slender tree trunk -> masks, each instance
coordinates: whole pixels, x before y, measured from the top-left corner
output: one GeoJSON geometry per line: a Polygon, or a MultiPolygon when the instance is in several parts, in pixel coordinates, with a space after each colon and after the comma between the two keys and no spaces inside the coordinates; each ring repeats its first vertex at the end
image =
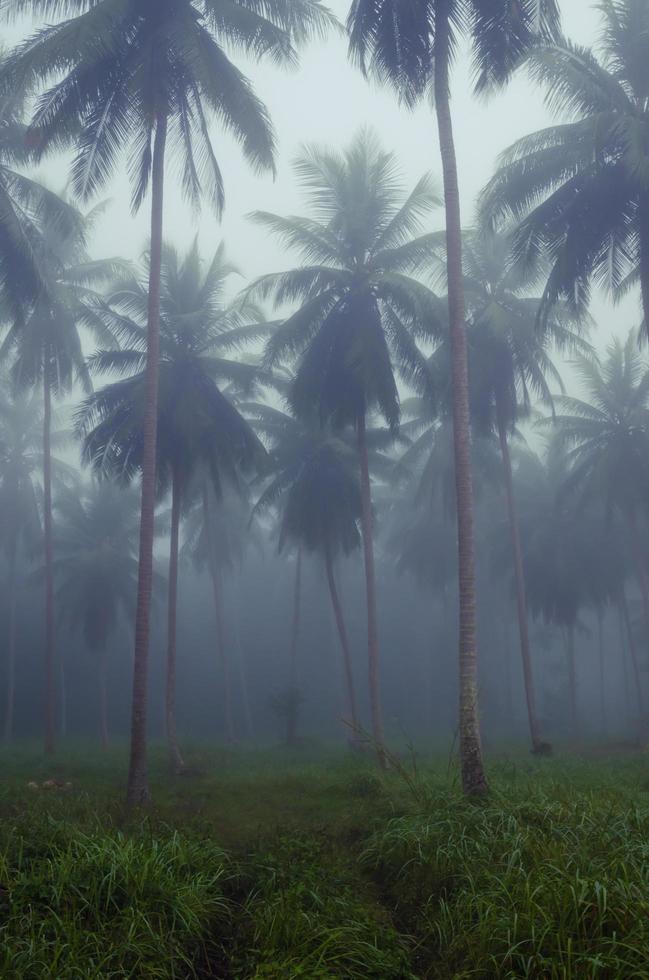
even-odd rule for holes
{"type": "Polygon", "coordinates": [[[60,707],[60,733],[62,738],[67,737],[68,729],[68,714],[67,691],[65,663],[62,657],[59,663],[59,685],[60,707]]]}
{"type": "Polygon", "coordinates": [[[637,647],[631,621],[625,588],[622,592],[621,605],[623,618],[625,623],[634,676],[642,737],[646,738],[648,728],[644,694],[637,647]]]}
{"type": "Polygon", "coordinates": [[[9,745],[13,738],[13,733],[15,698],[15,682],[17,598],[16,577],[17,543],[15,538],[11,541],[8,559],[9,566],[8,571],[8,632],[7,655],[7,676],[5,697],[4,740],[5,744],[9,745]]]}
{"type": "Polygon", "coordinates": [[[504,474],[509,523],[511,537],[515,578],[520,647],[523,669],[528,719],[533,752],[537,753],[542,751],[543,747],[537,713],[535,691],[530,649],[529,630],[525,580],[519,524],[513,486],[512,468],[506,427],[503,412],[498,409],[498,430],[504,474]]]}
{"type": "Polygon", "coordinates": [[[600,688],[600,711],[602,730],[605,739],[608,735],[608,724],[606,706],[605,667],[604,635],[603,616],[603,612],[601,608],[597,608],[598,637],[599,684],[600,688]]]}
{"type": "Polygon", "coordinates": [[[330,595],[335,617],[342,654],[346,687],[348,722],[351,728],[351,740],[354,745],[358,742],[359,726],[349,642],[344,615],[337,588],[330,546],[327,542],[325,554],[325,565],[330,595]]]}
{"type": "Polygon", "coordinates": [[[240,623],[241,606],[240,591],[240,586],[237,590],[237,599],[234,612],[234,638],[243,711],[247,738],[253,739],[255,733],[250,701],[248,679],[245,654],[241,640],[240,623]]]}
{"type": "Polygon", "coordinates": [[[636,510],[632,509],[627,516],[627,525],[630,537],[630,543],[636,566],[637,577],[641,595],[646,638],[649,643],[649,575],[641,543],[640,530],[638,526],[636,510]]]}
{"type": "Polygon", "coordinates": [[[364,413],[357,421],[357,435],[361,482],[361,522],[365,569],[368,631],[368,666],[372,734],[379,764],[382,769],[387,769],[387,758],[385,750],[380,685],[378,623],[374,553],[372,504],[368,454],[366,439],[366,421],[364,413]]]}
{"type": "Polygon", "coordinates": [[[222,673],[224,721],[227,741],[232,744],[236,741],[234,730],[229,666],[226,653],[225,645],[223,617],[218,570],[213,542],[211,515],[208,486],[205,482],[203,489],[203,508],[205,527],[208,540],[208,562],[212,585],[216,627],[217,653],[222,673]]]}
{"type": "Polygon", "coordinates": [[[578,716],[577,699],[577,686],[575,652],[575,646],[574,625],[567,628],[565,635],[569,686],[569,697],[571,729],[571,733],[574,740],[578,741],[580,737],[580,729],[578,716]]]}
{"type": "Polygon", "coordinates": [[[145,378],[145,404],[143,424],[143,456],[139,556],[133,679],[130,757],[127,790],[127,802],[130,807],[146,804],[149,800],[147,753],[147,695],[151,605],[153,582],[153,555],[156,476],[158,392],[159,376],[159,343],[161,272],[163,237],[164,170],[167,132],[167,117],[162,115],[157,118],[153,152],[150,265],[148,304],[147,351],[145,378]]]}
{"type": "Polygon", "coordinates": [[[477,663],[474,529],[467,349],[463,284],[461,216],[457,167],[450,102],[450,26],[447,11],[441,9],[436,23],[434,88],[445,197],[449,319],[450,327],[456,497],[457,505],[459,580],[459,662],[460,684],[459,726],[462,785],[466,794],[483,794],[488,788],[483,764],[478,707],[478,674],[477,663]]]}
{"type": "Polygon", "coordinates": [[[641,199],[640,210],[640,261],[639,268],[640,274],[641,296],[645,333],[649,338],[649,195],[643,194],[641,199]]]}
{"type": "MultiPolygon", "coordinates": [[[[302,559],[302,549],[298,547],[296,562],[292,619],[289,649],[289,688],[290,696],[298,697],[297,677],[297,655],[301,618],[302,559]]],[[[297,740],[297,725],[298,713],[297,705],[293,711],[289,710],[287,717],[286,745],[294,745],[297,740]]]]}
{"type": "Polygon", "coordinates": [[[43,473],[44,495],[44,555],[45,577],[45,698],[45,754],[53,754],[55,747],[55,710],[54,645],[54,604],[53,559],[52,496],[51,453],[51,387],[50,354],[48,349],[44,352],[43,371],[43,390],[44,406],[43,429],[43,473]]]}
{"type": "Polygon", "coordinates": [[[104,750],[108,749],[109,743],[108,712],[107,680],[107,655],[105,646],[100,650],[99,663],[99,687],[100,731],[101,745],[104,750]]]}
{"type": "Polygon", "coordinates": [[[627,659],[627,643],[625,633],[626,629],[621,601],[617,606],[620,647],[620,652],[623,670],[623,689],[625,706],[627,717],[631,717],[634,709],[632,703],[631,688],[627,659]]]}
{"type": "Polygon", "coordinates": [[[174,468],[172,479],[172,499],[168,591],[168,619],[165,715],[167,741],[170,760],[173,771],[178,774],[184,770],[184,762],[179,748],[176,723],[176,665],[177,643],[177,605],[178,583],[179,532],[181,508],[181,482],[177,468],[174,468]]]}

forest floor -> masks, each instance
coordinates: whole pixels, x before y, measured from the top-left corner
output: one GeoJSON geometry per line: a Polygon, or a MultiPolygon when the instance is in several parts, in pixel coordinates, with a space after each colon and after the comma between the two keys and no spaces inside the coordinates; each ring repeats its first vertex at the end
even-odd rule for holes
{"type": "Polygon", "coordinates": [[[226,978],[426,980],[430,978],[649,978],[649,754],[602,752],[537,759],[516,752],[490,760],[490,797],[471,803],[460,796],[456,767],[432,758],[382,776],[365,756],[311,749],[301,752],[198,749],[187,754],[191,772],[175,779],[168,774],[162,749],[152,753],[152,807],[129,818],[122,805],[125,777],[125,749],[99,754],[77,746],[47,763],[35,750],[19,749],[4,754],[0,787],[0,977],[21,980],[108,978],[226,978]]]}

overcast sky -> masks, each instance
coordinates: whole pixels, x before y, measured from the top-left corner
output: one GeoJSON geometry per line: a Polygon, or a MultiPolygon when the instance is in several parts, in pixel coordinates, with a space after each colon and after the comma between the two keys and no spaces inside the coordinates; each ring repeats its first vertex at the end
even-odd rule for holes
{"type": "MultiPolygon", "coordinates": [[[[202,250],[207,256],[224,238],[230,257],[248,278],[289,265],[291,259],[278,253],[277,245],[261,230],[246,220],[246,213],[258,208],[283,213],[300,213],[302,206],[290,166],[301,144],[316,142],[342,147],[360,126],[372,125],[388,149],[396,151],[409,186],[426,170],[439,177],[438,143],[432,110],[424,105],[412,114],[399,105],[392,94],[367,83],[348,63],[345,39],[338,38],[304,49],[299,70],[291,72],[253,65],[244,66],[270,111],[278,137],[278,174],[275,181],[252,175],[231,139],[215,128],[212,139],[225,177],[226,210],[220,226],[208,210],[197,216],[187,207],[169,179],[166,203],[166,235],[182,247],[199,231],[202,250]]],[[[518,137],[552,121],[544,107],[541,92],[532,88],[523,77],[516,78],[506,92],[485,102],[472,98],[467,58],[458,61],[453,88],[453,103],[465,225],[470,223],[476,195],[491,174],[498,154],[518,137]]],[[[148,234],[148,212],[146,204],[135,218],[129,211],[130,191],[125,173],[117,177],[109,191],[112,204],[97,229],[94,251],[98,256],[121,255],[134,259],[141,253],[148,234]]],[[[597,38],[598,16],[590,0],[563,0],[564,29],[569,36],[588,45],[597,38]]],[[[639,320],[637,299],[615,309],[599,298],[593,310],[599,322],[598,347],[613,333],[622,333],[639,320]]],[[[66,178],[66,162],[53,160],[45,168],[47,183],[60,190],[66,178]]],[[[330,0],[329,6],[344,21],[350,0],[330,0]]],[[[18,38],[21,28],[12,28],[10,41],[18,38]]],[[[442,221],[439,213],[435,218],[438,227],[442,221]]]]}

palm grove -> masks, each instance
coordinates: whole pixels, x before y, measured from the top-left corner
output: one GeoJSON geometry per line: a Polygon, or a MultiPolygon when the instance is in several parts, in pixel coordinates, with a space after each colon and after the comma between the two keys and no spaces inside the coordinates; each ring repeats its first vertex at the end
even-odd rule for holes
{"type": "MultiPolygon", "coordinates": [[[[224,734],[231,740],[255,727],[240,649],[223,596],[262,553],[291,585],[284,634],[267,638],[278,684],[271,704],[296,742],[303,684],[305,570],[311,569],[332,610],[327,669],[343,677],[339,717],[350,746],[374,751],[383,768],[393,759],[383,711],[382,667],[408,655],[383,643],[388,610],[399,615],[391,591],[434,611],[418,639],[428,683],[435,685],[442,647],[455,646],[460,764],[466,793],[486,792],[479,714],[478,642],[498,655],[489,661],[490,684],[511,689],[509,646],[514,623],[531,748],[548,753],[552,734],[582,737],[577,648],[588,648],[590,675],[599,670],[600,735],[607,727],[606,652],[616,622],[615,656],[637,737],[645,735],[649,589],[646,506],[649,453],[649,372],[643,354],[649,305],[648,9],[642,0],[602,0],[600,46],[596,53],[564,39],[554,0],[421,0],[354,0],[347,21],[350,58],[367,77],[394,90],[405,112],[432,94],[441,159],[422,160],[422,178],[404,187],[397,158],[366,128],[342,149],[306,146],[293,167],[304,210],[298,215],[250,214],[294,264],[239,288],[223,245],[210,256],[174,247],[164,223],[166,183],[177,182],[190,207],[221,213],[227,195],[218,162],[218,132],[228,130],[253,170],[273,173],[276,153],[272,120],[238,63],[243,58],[294,66],[305,46],[343,29],[319,0],[59,0],[1,0],[3,19],[31,18],[30,33],[0,64],[0,297],[4,327],[0,454],[0,524],[5,580],[4,739],[12,738],[23,590],[42,597],[43,634],[27,631],[42,648],[44,750],[52,753],[64,721],[63,638],[77,634],[96,668],[101,738],[109,740],[108,651],[129,636],[133,647],[129,803],[146,802],[149,656],[153,628],[164,618],[164,713],[171,765],[184,769],[175,687],[188,662],[178,624],[179,579],[190,573],[210,583],[211,633],[217,658],[224,734]],[[453,133],[452,63],[459,44],[471,46],[476,94],[497,93],[517,70],[529,72],[557,116],[556,124],[509,147],[463,229],[453,133]],[[140,264],[93,258],[90,245],[104,190],[126,162],[135,210],[150,207],[150,238],[140,264]],[[589,342],[592,286],[618,296],[637,291],[644,321],[636,331],[630,323],[599,360],[589,342]],[[71,159],[68,192],[60,196],[33,178],[33,167],[59,152],[71,159]],[[539,691],[539,666],[548,646],[561,651],[558,690],[539,691]],[[574,361],[579,397],[564,393],[559,357],[574,361]],[[71,432],[61,431],[54,410],[63,397],[74,400],[71,432]],[[365,670],[360,684],[358,631],[351,628],[362,595],[365,670]],[[80,446],[85,473],[69,465],[75,438],[80,446]],[[232,706],[235,685],[244,693],[240,711],[232,706]]],[[[260,600],[248,594],[247,615],[260,600]]]]}

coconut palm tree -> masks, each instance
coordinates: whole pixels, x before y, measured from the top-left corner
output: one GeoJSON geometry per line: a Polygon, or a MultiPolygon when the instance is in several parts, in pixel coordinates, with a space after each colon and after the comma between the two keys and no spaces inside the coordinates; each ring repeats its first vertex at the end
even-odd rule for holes
{"type": "MultiPolygon", "coordinates": [[[[272,0],[263,3],[238,0],[227,5],[211,0],[66,0],[55,5],[54,15],[64,19],[41,28],[9,54],[0,72],[0,92],[39,90],[28,137],[40,156],[67,143],[77,147],[71,173],[73,190],[83,200],[96,193],[114,173],[126,149],[133,188],[133,209],[138,210],[151,186],[151,249],[148,292],[146,399],[142,469],[141,560],[135,633],[131,756],[127,796],[132,806],[148,799],[146,760],[146,699],[150,612],[153,566],[160,305],[165,167],[169,149],[179,155],[182,189],[195,206],[204,195],[218,214],[225,200],[222,177],[211,140],[209,123],[212,116],[235,137],[249,163],[257,170],[273,170],[274,137],[266,109],[254,93],[249,82],[226,53],[226,48],[279,63],[295,63],[296,44],[325,32],[334,20],[317,0],[272,0]]],[[[48,0],[8,0],[3,6],[4,13],[46,15],[53,10],[48,0]]]]}
{"type": "Polygon", "coordinates": [[[79,630],[90,653],[97,657],[98,681],[99,729],[102,747],[108,747],[107,646],[121,620],[131,621],[134,615],[137,574],[136,548],[139,512],[137,495],[130,489],[123,489],[105,481],[67,490],[59,494],[56,502],[56,557],[54,564],[55,595],[60,618],[72,631],[79,630]]]}
{"type": "MultiPolygon", "coordinates": [[[[344,440],[323,428],[307,426],[288,414],[263,404],[246,405],[247,412],[253,416],[257,431],[271,441],[271,473],[252,513],[262,513],[270,507],[280,508],[279,545],[280,553],[289,543],[297,548],[295,611],[299,610],[299,574],[303,552],[319,555],[323,561],[342,654],[347,699],[346,720],[355,743],[360,730],[348,633],[335,573],[335,560],[340,554],[347,555],[360,546],[359,524],[362,516],[362,503],[356,453],[344,440]]],[[[290,663],[294,663],[295,629],[292,637],[290,663]]],[[[295,687],[295,679],[292,675],[291,686],[295,687]]]]}
{"type": "Polygon", "coordinates": [[[577,360],[576,367],[588,396],[588,400],[564,396],[559,401],[560,412],[554,421],[559,439],[565,447],[571,468],[567,487],[588,501],[602,501],[605,513],[618,512],[627,529],[629,547],[633,556],[643,604],[646,631],[649,637],[649,573],[641,540],[641,522],[644,518],[649,487],[649,368],[637,348],[636,333],[631,331],[624,345],[617,339],[609,345],[605,360],[601,363],[582,357],[577,360]]]}
{"type": "Polygon", "coordinates": [[[45,676],[46,698],[45,723],[45,751],[52,754],[55,745],[54,634],[54,600],[52,571],[53,553],[52,524],[52,464],[51,453],[52,399],[70,391],[76,380],[88,391],[91,384],[82,349],[81,333],[88,330],[105,342],[111,338],[101,315],[103,305],[102,292],[105,286],[125,266],[119,259],[90,260],[86,248],[87,236],[101,211],[101,206],[85,214],[76,211],[76,220],[68,235],[64,235],[59,222],[41,227],[38,253],[40,275],[44,285],[33,302],[25,319],[14,320],[6,330],[0,349],[0,360],[11,360],[11,377],[15,387],[31,389],[40,384],[43,398],[43,544],[45,559],[45,676]]]}
{"type": "Polygon", "coordinates": [[[559,123],[520,139],[501,156],[499,168],[484,190],[480,207],[487,222],[515,224],[514,251],[523,266],[533,270],[537,260],[551,255],[552,269],[544,294],[546,310],[559,299],[579,307],[588,302],[591,284],[603,285],[617,295],[640,283],[645,329],[649,329],[649,170],[644,132],[649,122],[649,8],[640,0],[603,0],[597,5],[602,21],[598,57],[591,49],[563,39],[534,51],[528,64],[533,82],[545,88],[547,105],[559,116],[559,123]]]}
{"type": "MultiPolygon", "coordinates": [[[[232,401],[218,387],[224,383],[250,387],[257,378],[256,366],[227,358],[228,353],[264,336],[268,326],[248,322],[256,310],[224,303],[223,290],[234,269],[226,261],[222,245],[204,268],[195,242],[184,257],[169,245],[163,250],[161,299],[157,458],[156,466],[159,496],[171,486],[171,520],[169,578],[166,721],[172,766],[179,771],[184,767],[176,736],[175,697],[179,528],[189,485],[199,467],[205,468],[218,496],[225,481],[236,483],[240,469],[258,465],[265,450],[232,401]]],[[[128,376],[103,388],[88,398],[78,414],[77,426],[84,439],[84,456],[98,472],[108,473],[128,483],[144,468],[145,446],[148,276],[146,266],[141,275],[123,282],[110,299],[111,311],[103,317],[127,346],[97,352],[88,361],[90,370],[100,374],[115,372],[128,376]]]]}
{"type": "Polygon", "coordinates": [[[19,567],[32,557],[42,537],[40,510],[40,476],[42,472],[41,434],[42,430],[42,410],[37,397],[19,393],[15,399],[0,397],[0,545],[7,561],[7,597],[8,613],[7,660],[4,725],[4,739],[7,744],[11,741],[13,733],[17,628],[17,597],[19,567]]]}
{"type": "Polygon", "coordinates": [[[441,305],[432,292],[412,276],[439,237],[432,233],[421,234],[422,221],[437,201],[429,178],[423,177],[408,196],[402,195],[394,155],[383,151],[372,132],[362,131],[341,154],[315,147],[308,148],[295,164],[295,172],[310,205],[310,217],[283,217],[259,211],[253,217],[302,258],[302,264],[291,271],[263,276],[252,288],[253,295],[272,296],[277,304],[294,303],[298,306],[268,342],[265,361],[270,367],[288,356],[297,359],[289,400],[298,418],[316,418],[336,430],[352,425],[356,432],[362,499],[362,535],[366,581],[368,633],[368,668],[373,737],[382,766],[385,762],[381,703],[370,474],[366,431],[368,414],[376,409],[394,431],[399,425],[399,398],[395,374],[414,387],[426,387],[428,380],[425,360],[414,340],[419,335],[430,336],[443,320],[441,305]]]}
{"type": "Polygon", "coordinates": [[[364,72],[393,86],[406,104],[412,107],[433,89],[444,185],[449,322],[452,360],[455,461],[458,527],[460,706],[460,745],[464,791],[478,794],[486,791],[478,717],[475,572],[468,374],[463,283],[462,232],[459,186],[451,106],[450,72],[461,34],[468,38],[472,49],[476,91],[483,92],[506,81],[525,53],[543,36],[551,36],[557,29],[559,16],[556,0],[492,0],[424,0],[415,4],[394,0],[354,0],[348,18],[351,54],[364,72]]]}

